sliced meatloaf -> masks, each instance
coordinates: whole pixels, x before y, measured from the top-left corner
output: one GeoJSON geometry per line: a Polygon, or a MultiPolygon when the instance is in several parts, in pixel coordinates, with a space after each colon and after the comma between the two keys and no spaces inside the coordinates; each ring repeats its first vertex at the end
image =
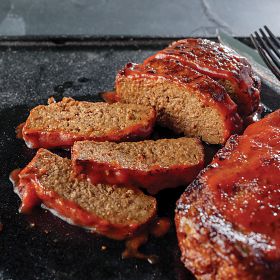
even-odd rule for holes
{"type": "Polygon", "coordinates": [[[232,50],[221,44],[204,39],[195,39],[191,38],[177,41],[172,43],[172,44],[155,55],[147,59],[144,63],[149,63],[154,57],[162,59],[168,59],[173,58],[203,74],[207,75],[216,80],[225,87],[228,93],[236,104],[238,105],[238,112],[243,116],[247,116],[257,110],[260,99],[260,79],[253,73],[252,68],[246,59],[242,57],[232,50]]]}
{"type": "Polygon", "coordinates": [[[30,114],[22,130],[23,139],[30,148],[41,148],[68,147],[72,146],[75,141],[82,140],[109,141],[124,141],[147,138],[152,131],[156,116],[153,108],[146,106],[129,104],[131,105],[117,103],[113,104],[109,104],[102,102],[93,103],[89,102],[76,101],[71,98],[65,98],[60,102],[50,104],[46,106],[42,105],[38,106],[31,110],[30,114]]]}
{"type": "Polygon", "coordinates": [[[186,267],[192,271],[198,279],[279,279],[280,271],[280,109],[262,120],[249,126],[242,136],[232,136],[228,141],[225,147],[218,152],[213,161],[186,190],[177,203],[177,207],[175,219],[178,239],[183,261],[186,267]]]}
{"type": "Polygon", "coordinates": [[[157,112],[157,120],[160,125],[168,127],[178,133],[183,133],[187,136],[193,136],[201,138],[204,141],[214,144],[220,144],[225,142],[232,133],[239,132],[242,126],[242,122],[237,112],[237,106],[228,95],[223,87],[211,78],[196,71],[176,60],[158,59],[153,59],[148,63],[140,65],[130,63],[117,75],[116,82],[116,91],[119,101],[125,103],[133,103],[154,106],[157,112]]]}
{"type": "Polygon", "coordinates": [[[115,239],[122,239],[130,236],[143,226],[151,221],[156,216],[156,201],[153,197],[145,195],[139,190],[133,187],[127,187],[112,185],[98,184],[94,185],[82,178],[75,178],[72,173],[71,160],[66,158],[62,158],[44,149],[39,149],[36,155],[33,159],[19,174],[19,185],[15,188],[22,200],[22,212],[27,212],[36,204],[41,202],[54,213],[70,223],[81,226],[93,231],[115,239]]]}
{"type": "Polygon", "coordinates": [[[131,185],[147,189],[149,193],[154,194],[163,189],[176,187],[191,182],[203,167],[204,159],[204,154],[203,147],[199,140],[194,138],[180,138],[174,139],[147,140],[140,142],[133,142],[119,143],[84,141],[75,143],[72,150],[73,169],[78,173],[86,174],[90,178],[92,183],[103,183],[123,185],[131,185]]]}

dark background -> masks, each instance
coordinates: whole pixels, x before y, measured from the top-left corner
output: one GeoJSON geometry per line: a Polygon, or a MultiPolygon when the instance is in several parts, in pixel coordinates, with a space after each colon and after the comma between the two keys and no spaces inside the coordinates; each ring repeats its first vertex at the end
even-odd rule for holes
{"type": "Polygon", "coordinates": [[[120,35],[137,36],[141,35],[181,37],[186,36],[215,36],[217,27],[233,35],[240,36],[246,36],[266,23],[279,37],[280,33],[280,22],[279,18],[280,0],[238,0],[232,1],[222,0],[118,0],[0,0],[0,35],[100,35],[120,35]]]}

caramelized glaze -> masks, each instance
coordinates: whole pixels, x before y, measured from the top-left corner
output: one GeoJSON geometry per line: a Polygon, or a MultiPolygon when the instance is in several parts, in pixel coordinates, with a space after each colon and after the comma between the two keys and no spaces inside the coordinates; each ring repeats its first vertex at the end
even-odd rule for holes
{"type": "Polygon", "coordinates": [[[144,61],[144,64],[148,63],[155,58],[163,59],[167,60],[172,59],[178,60],[185,65],[187,65],[201,73],[207,75],[216,80],[226,80],[230,82],[237,97],[236,98],[239,104],[239,111],[245,115],[249,115],[254,112],[257,108],[260,100],[260,96],[259,92],[260,88],[260,81],[253,73],[250,65],[245,58],[240,56],[232,50],[220,44],[204,39],[185,39],[172,43],[170,46],[144,61]]]}
{"type": "MultiPolygon", "coordinates": [[[[204,182],[208,187],[214,197],[214,203],[222,215],[226,220],[239,227],[243,232],[248,233],[252,232],[262,234],[276,243],[276,248],[280,248],[280,109],[262,120],[249,126],[245,131],[243,136],[238,137],[234,136],[229,139],[227,145],[220,151],[216,155],[212,163],[202,177],[204,182]]],[[[275,254],[280,255],[280,251],[270,252],[271,258],[275,254]]]]}

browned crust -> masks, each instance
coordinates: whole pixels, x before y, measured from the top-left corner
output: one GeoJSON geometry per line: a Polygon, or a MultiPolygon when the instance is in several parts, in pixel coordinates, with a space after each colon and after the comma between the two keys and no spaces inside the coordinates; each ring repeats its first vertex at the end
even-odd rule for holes
{"type": "MultiPolygon", "coordinates": [[[[217,199],[216,195],[207,183],[212,173],[222,162],[231,161],[233,155],[243,155],[240,153],[241,146],[247,152],[251,146],[247,144],[248,139],[252,139],[254,153],[258,152],[254,147],[259,142],[255,142],[256,139],[272,139],[272,143],[263,141],[263,145],[278,145],[279,129],[280,109],[259,122],[248,127],[245,131],[243,136],[234,135],[228,141],[225,147],[219,151],[210,165],[202,171],[197,178],[186,190],[177,203],[175,219],[177,233],[179,244],[182,254],[182,260],[187,268],[188,268],[200,279],[278,279],[280,271],[279,250],[277,238],[274,233],[278,227],[277,221],[273,224],[275,227],[273,231],[263,231],[262,227],[260,231],[252,231],[249,225],[245,226],[229,218],[222,214],[225,206],[227,210],[229,205],[223,204],[222,208],[218,208],[217,199]]],[[[262,166],[264,159],[269,159],[260,156],[258,161],[254,161],[255,167],[262,166]]],[[[278,156],[270,148],[268,156],[273,159],[278,156]]],[[[266,182],[272,181],[272,176],[277,179],[277,172],[266,175],[271,177],[266,182]]],[[[263,219],[263,228],[270,228],[271,224],[263,219]]],[[[223,190],[224,185],[220,184],[216,187],[223,190]]],[[[271,198],[278,196],[271,194],[271,198]]],[[[235,204],[231,199],[229,203],[235,204]]],[[[268,205],[270,208],[274,205],[268,205]]],[[[235,167],[230,165],[232,169],[235,167]]],[[[223,172],[222,168],[219,172],[223,172]]]]}
{"type": "Polygon", "coordinates": [[[258,236],[250,236],[241,233],[238,229],[234,229],[231,224],[226,222],[213,205],[212,198],[203,191],[203,182],[198,178],[186,192],[182,195],[177,204],[175,219],[178,240],[181,251],[181,259],[187,268],[193,272],[198,279],[264,279],[278,279],[278,275],[280,271],[280,266],[278,261],[274,262],[266,261],[262,258],[262,253],[260,250],[263,244],[257,242],[258,236]],[[248,241],[249,237],[253,246],[249,246],[242,241],[248,241]]]}

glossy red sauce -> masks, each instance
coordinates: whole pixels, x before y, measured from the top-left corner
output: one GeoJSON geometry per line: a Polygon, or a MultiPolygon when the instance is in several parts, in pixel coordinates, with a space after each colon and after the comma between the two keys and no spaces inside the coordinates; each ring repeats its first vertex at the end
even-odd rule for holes
{"type": "MultiPolygon", "coordinates": [[[[123,76],[133,79],[136,79],[140,77],[154,79],[166,79],[178,84],[181,87],[187,87],[187,89],[193,88],[194,93],[198,91],[203,94],[198,95],[202,102],[207,106],[215,107],[216,109],[224,118],[225,127],[224,132],[224,137],[225,141],[231,134],[241,132],[243,126],[243,122],[237,112],[237,106],[231,99],[221,85],[208,77],[203,75],[188,67],[184,66],[178,61],[174,60],[154,59],[151,58],[146,64],[133,64],[131,63],[127,64],[124,70],[120,71],[116,80],[116,86],[118,83],[118,79],[123,76]]],[[[121,92],[119,97],[121,100],[121,92]]]]}
{"type": "MultiPolygon", "coordinates": [[[[249,126],[245,131],[243,136],[240,136],[235,139],[229,140],[223,153],[218,153],[212,163],[212,167],[203,176],[215,198],[214,202],[224,217],[233,224],[238,226],[245,232],[251,232],[263,234],[275,241],[277,246],[280,247],[280,109],[262,120],[249,126]],[[232,147],[237,147],[232,151],[232,147]]],[[[275,253],[271,252],[272,257],[275,253]]]]}
{"type": "Polygon", "coordinates": [[[77,174],[85,174],[90,180],[92,184],[103,183],[127,186],[133,186],[147,189],[149,193],[154,194],[158,193],[160,190],[168,188],[174,188],[191,182],[197,175],[204,165],[203,160],[196,165],[190,166],[173,166],[168,169],[157,167],[148,171],[135,170],[122,168],[118,166],[96,163],[92,161],[85,161],[77,160],[73,162],[74,169],[77,174]]]}
{"type": "Polygon", "coordinates": [[[251,124],[252,124],[261,120],[263,111],[264,111],[264,105],[260,103],[257,110],[251,115],[245,118],[244,121],[244,126],[246,127],[251,124]]]}
{"type": "Polygon", "coordinates": [[[159,218],[143,231],[137,234],[131,238],[126,241],[126,247],[122,255],[123,258],[135,258],[147,260],[149,263],[154,264],[158,262],[159,260],[158,256],[154,255],[150,255],[144,254],[139,251],[140,247],[148,242],[149,236],[149,234],[153,235],[156,237],[161,237],[163,236],[169,231],[170,227],[170,220],[167,218],[159,218]]]}
{"type": "MultiPolygon", "coordinates": [[[[157,53],[154,57],[162,59],[177,59],[182,63],[189,66],[194,69],[217,80],[224,79],[231,82],[238,97],[241,112],[246,115],[249,115],[257,109],[260,99],[259,88],[260,90],[260,82],[254,75],[250,66],[246,59],[240,56],[230,49],[218,43],[202,39],[186,39],[175,42],[165,49],[157,53]]],[[[147,59],[144,63],[148,63],[153,57],[147,59]]]]}
{"type": "Polygon", "coordinates": [[[95,232],[97,232],[110,238],[120,240],[133,235],[139,228],[139,226],[133,224],[127,225],[111,224],[98,217],[82,208],[74,202],[63,198],[55,192],[51,190],[48,190],[41,186],[39,178],[40,171],[26,167],[23,171],[16,170],[11,173],[10,177],[14,184],[15,191],[18,193],[22,201],[20,212],[26,214],[30,212],[32,208],[42,203],[48,208],[51,209],[54,214],[72,224],[84,227],[95,232]]]}
{"type": "Polygon", "coordinates": [[[16,132],[15,130],[16,134],[16,138],[20,139],[24,139],[23,138],[22,130],[25,124],[25,122],[24,122],[20,124],[16,127],[16,132]]]}
{"type": "Polygon", "coordinates": [[[10,174],[10,179],[13,183],[15,192],[19,195],[22,201],[19,211],[22,213],[29,213],[32,209],[34,207],[39,204],[40,204],[40,201],[33,187],[29,184],[25,187],[23,188],[20,184],[20,180],[19,175],[21,171],[21,169],[14,169],[10,174]]]}
{"type": "Polygon", "coordinates": [[[94,136],[69,133],[62,131],[42,131],[33,129],[28,129],[23,126],[22,131],[23,138],[29,148],[69,148],[77,141],[91,140],[98,141],[111,141],[115,142],[124,141],[131,141],[144,139],[150,136],[153,130],[153,128],[156,118],[155,112],[153,117],[148,124],[136,124],[125,129],[119,130],[111,131],[106,134],[102,136],[94,136]]]}
{"type": "Polygon", "coordinates": [[[108,237],[119,240],[130,237],[126,242],[126,248],[122,255],[123,258],[135,258],[144,259],[153,264],[158,261],[158,257],[155,255],[147,255],[140,252],[139,248],[148,241],[149,234],[150,234],[156,237],[161,237],[169,231],[170,225],[170,220],[167,218],[157,218],[149,224],[140,228],[133,225],[130,225],[126,227],[122,225],[116,225],[113,227],[107,222],[102,221],[97,217],[81,208],[80,206],[73,202],[62,198],[54,191],[44,189],[40,184],[39,180],[36,174],[39,171],[24,169],[22,172],[19,168],[11,172],[10,178],[14,185],[15,191],[18,193],[22,200],[22,204],[19,210],[23,213],[29,213],[32,209],[34,207],[42,202],[47,208],[51,209],[53,214],[57,215],[68,222],[72,224],[85,227],[89,229],[93,226],[95,231],[108,237]]]}
{"type": "Polygon", "coordinates": [[[106,102],[110,104],[114,103],[119,101],[119,99],[115,91],[107,91],[109,92],[104,92],[100,93],[101,98],[106,102]]]}

